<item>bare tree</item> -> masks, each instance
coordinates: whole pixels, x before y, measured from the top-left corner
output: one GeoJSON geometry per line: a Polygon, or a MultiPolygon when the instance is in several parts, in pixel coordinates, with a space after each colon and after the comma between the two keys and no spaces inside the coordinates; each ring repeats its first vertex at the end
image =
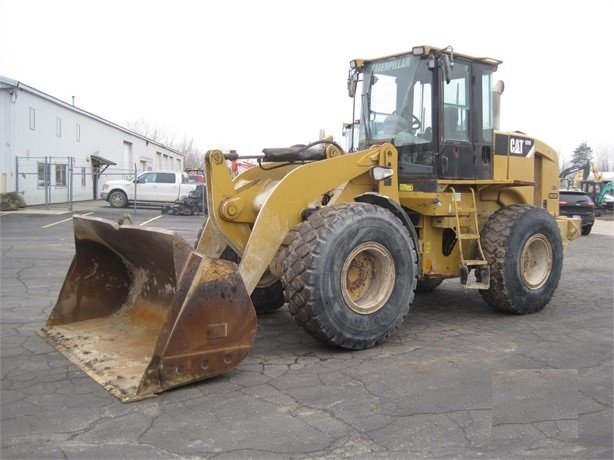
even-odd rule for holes
{"type": "Polygon", "coordinates": [[[184,163],[187,168],[200,169],[204,169],[204,156],[201,150],[195,146],[192,138],[188,139],[185,135],[178,145],[174,148],[184,154],[184,163]]]}
{"type": "Polygon", "coordinates": [[[168,148],[172,148],[171,143],[169,140],[169,137],[165,131],[157,127],[151,125],[146,121],[142,119],[136,121],[127,123],[126,127],[132,131],[148,138],[168,148]]]}
{"type": "Polygon", "coordinates": [[[170,135],[163,129],[154,126],[142,119],[136,121],[127,123],[126,127],[132,131],[148,138],[168,148],[178,151],[184,155],[184,167],[187,169],[203,169],[204,165],[204,159],[200,149],[194,145],[193,137],[188,139],[185,135],[181,140],[177,140],[177,135],[170,135]]]}
{"type": "Polygon", "coordinates": [[[595,161],[597,168],[601,171],[614,171],[614,153],[610,146],[606,146],[600,145],[596,151],[596,161],[595,161]]]}

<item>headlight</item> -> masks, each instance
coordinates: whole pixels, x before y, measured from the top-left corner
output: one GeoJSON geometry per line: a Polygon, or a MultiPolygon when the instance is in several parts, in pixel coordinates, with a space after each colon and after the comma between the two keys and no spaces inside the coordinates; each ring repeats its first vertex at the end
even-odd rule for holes
{"type": "Polygon", "coordinates": [[[376,166],[371,170],[371,174],[374,180],[378,181],[386,179],[392,177],[394,171],[390,168],[380,167],[382,166],[376,166]]]}

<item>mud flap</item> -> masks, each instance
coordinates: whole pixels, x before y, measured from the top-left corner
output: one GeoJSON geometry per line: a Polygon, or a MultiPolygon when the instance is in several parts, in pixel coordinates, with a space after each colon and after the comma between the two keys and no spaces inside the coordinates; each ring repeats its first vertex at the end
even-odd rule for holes
{"type": "Polygon", "coordinates": [[[44,328],[37,331],[40,336],[123,402],[134,401],[154,396],[164,390],[229,372],[240,363],[252,347],[256,332],[256,314],[235,263],[200,255],[179,234],[161,229],[143,228],[131,225],[119,226],[111,221],[92,217],[74,216],[74,227],[76,252],[55,305],[44,328]]]}

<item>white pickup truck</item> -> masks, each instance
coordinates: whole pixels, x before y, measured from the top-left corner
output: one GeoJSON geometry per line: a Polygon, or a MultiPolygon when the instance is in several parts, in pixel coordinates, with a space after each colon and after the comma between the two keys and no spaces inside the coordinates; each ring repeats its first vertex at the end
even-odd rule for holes
{"type": "Polygon", "coordinates": [[[183,172],[161,171],[148,171],[141,174],[134,180],[111,180],[104,183],[102,188],[101,199],[108,201],[111,207],[119,208],[126,207],[129,203],[133,203],[149,205],[160,205],[174,203],[176,200],[194,190],[198,184],[191,182],[187,173],[183,172]]]}

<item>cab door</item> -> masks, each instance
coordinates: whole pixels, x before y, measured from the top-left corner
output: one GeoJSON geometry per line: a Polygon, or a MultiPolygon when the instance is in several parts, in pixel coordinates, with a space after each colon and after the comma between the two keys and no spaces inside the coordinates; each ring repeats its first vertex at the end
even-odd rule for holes
{"type": "Polygon", "coordinates": [[[471,180],[493,179],[492,149],[493,143],[494,110],[492,76],[492,68],[483,64],[457,61],[451,74],[450,82],[442,82],[442,102],[439,106],[439,126],[440,140],[439,175],[443,178],[471,180]]]}
{"type": "Polygon", "coordinates": [[[458,105],[444,105],[444,116],[442,134],[442,150],[440,156],[440,175],[445,178],[460,179],[475,179],[475,155],[468,128],[468,119],[469,109],[458,105]]]}
{"type": "Polygon", "coordinates": [[[159,172],[157,175],[157,201],[164,202],[172,202],[181,197],[178,194],[180,193],[178,179],[178,174],[171,172],[159,172]]]}
{"type": "Polygon", "coordinates": [[[474,179],[476,166],[473,142],[471,131],[472,98],[471,93],[471,64],[456,61],[449,82],[443,81],[443,104],[440,104],[439,130],[441,143],[439,168],[440,166],[440,177],[455,179],[474,179]]]}
{"type": "Polygon", "coordinates": [[[157,189],[157,172],[147,172],[142,174],[136,179],[136,183],[135,200],[144,202],[151,201],[156,201],[158,192],[157,189]]]}

